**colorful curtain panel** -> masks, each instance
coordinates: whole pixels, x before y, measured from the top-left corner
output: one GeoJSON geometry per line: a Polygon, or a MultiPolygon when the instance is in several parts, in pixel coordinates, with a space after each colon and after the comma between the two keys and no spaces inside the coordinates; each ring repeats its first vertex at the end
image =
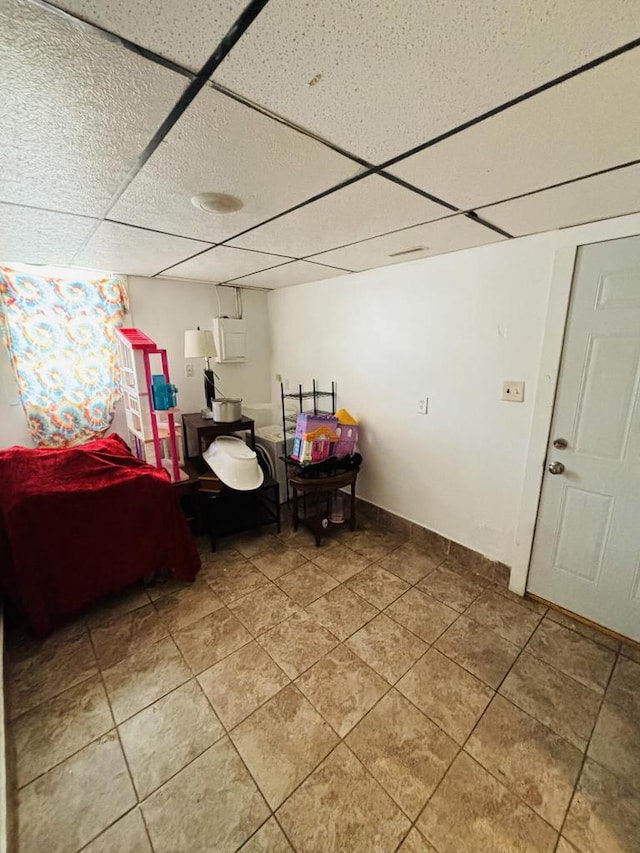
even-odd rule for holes
{"type": "Polygon", "coordinates": [[[129,308],[123,280],[115,276],[89,280],[78,280],[71,277],[46,277],[0,266],[0,313],[4,335],[34,444],[41,447],[61,447],[81,444],[99,436],[110,426],[118,393],[115,334],[129,308]]]}

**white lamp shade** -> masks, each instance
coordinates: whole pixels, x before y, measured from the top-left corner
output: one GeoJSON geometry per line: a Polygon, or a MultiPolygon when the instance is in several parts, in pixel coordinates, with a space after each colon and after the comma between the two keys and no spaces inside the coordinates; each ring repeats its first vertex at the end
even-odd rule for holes
{"type": "Polygon", "coordinates": [[[211,330],[185,330],[185,344],[184,355],[185,359],[194,358],[202,358],[213,357],[216,353],[213,336],[211,330]]]}

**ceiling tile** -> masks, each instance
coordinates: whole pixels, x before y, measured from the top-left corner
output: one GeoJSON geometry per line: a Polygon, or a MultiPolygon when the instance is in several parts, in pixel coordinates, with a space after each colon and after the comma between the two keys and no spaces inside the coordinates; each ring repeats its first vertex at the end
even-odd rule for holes
{"type": "Polygon", "coordinates": [[[640,164],[578,181],[483,209],[480,214],[489,221],[517,236],[558,228],[562,228],[640,211],[640,164]]]}
{"type": "Polygon", "coordinates": [[[0,89],[3,103],[0,139],[3,161],[0,176],[0,200],[89,215],[100,215],[184,89],[185,78],[118,46],[112,41],[84,26],[77,25],[43,6],[16,0],[1,0],[0,11],[0,89]]]}
{"type": "Polygon", "coordinates": [[[25,207],[0,203],[0,263],[15,262],[29,264],[67,264],[71,262],[75,253],[86,239],[97,220],[89,218],[25,207]]]}
{"type": "Polygon", "coordinates": [[[640,30],[640,4],[635,0],[525,0],[499,0],[471,3],[464,0],[405,0],[400,4],[359,0],[296,0],[294,14],[290,0],[271,0],[213,76],[215,80],[354,153],[376,162],[395,156],[630,41],[640,30]]]}
{"type": "Polygon", "coordinates": [[[450,210],[378,175],[373,175],[350,185],[233,240],[233,245],[300,257],[316,253],[392,230],[450,215],[450,210]]]}
{"type": "Polygon", "coordinates": [[[496,242],[506,239],[499,234],[462,215],[458,215],[434,222],[398,231],[315,256],[313,260],[357,271],[414,260],[458,250],[496,242]],[[404,253],[395,257],[389,257],[399,252],[404,253]],[[405,251],[420,248],[416,252],[405,251]]]}
{"type": "Polygon", "coordinates": [[[357,164],[310,138],[207,87],[197,97],[149,160],[112,210],[110,218],[180,234],[217,243],[291,207],[361,171],[357,164]],[[245,204],[238,212],[223,215],[204,212],[191,205],[190,197],[203,192],[223,192],[239,197],[245,204]]]}
{"type": "Polygon", "coordinates": [[[267,270],[262,271],[239,279],[233,282],[238,285],[273,289],[332,278],[347,274],[348,272],[320,264],[298,260],[267,270]]]}
{"type": "Polygon", "coordinates": [[[498,201],[637,159],[640,151],[640,47],[571,79],[447,139],[393,166],[388,170],[409,182],[463,208],[469,208],[498,201]]]}
{"type": "Polygon", "coordinates": [[[52,4],[93,24],[100,26],[192,71],[199,71],[245,7],[249,0],[191,0],[187,3],[180,3],[175,0],[155,0],[151,3],[145,0],[53,0],[52,4]]]}
{"type": "Polygon", "coordinates": [[[165,273],[167,276],[219,283],[280,265],[287,259],[281,256],[239,249],[224,246],[220,246],[180,264],[165,273]]]}
{"type": "Polygon", "coordinates": [[[208,244],[106,221],[101,223],[87,245],[74,259],[74,264],[126,274],[150,276],[204,249],[208,248],[208,244]]]}

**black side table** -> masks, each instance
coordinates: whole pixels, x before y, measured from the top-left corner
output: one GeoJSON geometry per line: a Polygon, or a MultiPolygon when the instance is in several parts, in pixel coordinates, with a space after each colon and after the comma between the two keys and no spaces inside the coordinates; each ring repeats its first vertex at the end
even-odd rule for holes
{"type": "Polygon", "coordinates": [[[358,470],[352,469],[345,472],[332,476],[313,478],[301,477],[295,470],[288,473],[288,482],[293,492],[293,511],[292,518],[294,532],[298,529],[300,523],[313,533],[317,547],[321,546],[321,538],[326,532],[339,526],[336,522],[332,522],[329,517],[331,495],[336,491],[346,487],[350,487],[350,501],[349,524],[352,531],[356,530],[356,485],[358,470]],[[299,511],[299,493],[303,495],[303,515],[299,511]],[[307,496],[309,495],[311,506],[307,507],[307,496]]]}
{"type": "Polygon", "coordinates": [[[199,493],[201,510],[200,514],[206,531],[210,538],[212,552],[216,550],[216,542],[219,537],[234,534],[270,524],[276,524],[278,533],[281,529],[279,485],[277,481],[265,475],[264,483],[257,489],[249,491],[239,491],[224,487],[220,493],[199,493]]]}

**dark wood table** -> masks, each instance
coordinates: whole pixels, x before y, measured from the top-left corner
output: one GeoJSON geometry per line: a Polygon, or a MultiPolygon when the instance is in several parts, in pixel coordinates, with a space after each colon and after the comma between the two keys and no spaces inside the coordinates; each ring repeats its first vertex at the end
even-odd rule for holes
{"type": "Polygon", "coordinates": [[[202,442],[204,438],[210,441],[219,436],[233,434],[239,432],[250,432],[251,446],[255,451],[255,427],[254,420],[243,415],[238,421],[230,422],[217,422],[211,419],[204,419],[200,413],[190,413],[182,416],[185,459],[192,459],[199,458],[203,451],[202,442]]]}
{"type": "Polygon", "coordinates": [[[299,523],[308,528],[314,534],[316,546],[321,546],[321,537],[330,530],[341,525],[330,520],[330,500],[333,493],[346,487],[350,487],[350,511],[348,520],[351,531],[356,530],[356,485],[358,470],[353,469],[335,475],[315,478],[302,477],[294,470],[288,472],[288,482],[293,491],[293,509],[292,518],[294,531],[298,529],[299,523]],[[303,515],[299,511],[299,492],[303,497],[304,503],[303,515]],[[307,495],[311,500],[311,507],[307,506],[307,495]]]}

